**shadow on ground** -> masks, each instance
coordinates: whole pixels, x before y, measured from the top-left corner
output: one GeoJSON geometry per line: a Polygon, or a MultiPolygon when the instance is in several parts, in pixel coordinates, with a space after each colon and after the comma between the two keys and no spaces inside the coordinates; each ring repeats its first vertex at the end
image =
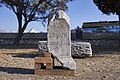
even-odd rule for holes
{"type": "Polygon", "coordinates": [[[5,72],[13,74],[15,73],[18,74],[34,74],[34,69],[30,69],[20,68],[8,67],[0,67],[0,72],[5,72]]]}
{"type": "MultiPolygon", "coordinates": [[[[87,56],[83,57],[85,56],[77,56],[79,57],[71,56],[74,58],[81,58],[79,59],[89,58],[100,57],[104,57],[99,55],[102,54],[111,54],[116,55],[114,54],[120,55],[120,49],[119,51],[113,50],[115,51],[99,51],[93,52],[92,57],[87,56]]],[[[13,55],[13,57],[22,58],[34,58],[39,56],[40,57],[44,56],[43,55],[39,53],[32,54],[30,53],[20,53],[13,55]]]]}
{"type": "Polygon", "coordinates": [[[34,58],[42,55],[38,54],[33,54],[23,53],[19,53],[15,55],[12,57],[24,58],[34,58]]]}
{"type": "Polygon", "coordinates": [[[120,50],[95,50],[97,51],[93,51],[93,55],[96,55],[99,54],[97,55],[102,54],[120,54],[120,50]]]}

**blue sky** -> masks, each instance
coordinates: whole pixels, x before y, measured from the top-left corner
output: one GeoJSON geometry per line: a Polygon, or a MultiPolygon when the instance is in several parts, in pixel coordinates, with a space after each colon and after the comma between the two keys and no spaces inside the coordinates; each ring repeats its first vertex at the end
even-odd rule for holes
{"type": "MultiPolygon", "coordinates": [[[[118,16],[116,15],[112,15],[108,16],[101,13],[103,12],[100,12],[96,6],[94,5],[93,0],[74,0],[74,1],[69,3],[68,6],[69,8],[67,12],[66,12],[69,16],[71,20],[71,29],[77,28],[75,27],[78,26],[82,26],[83,22],[91,22],[106,21],[111,21],[116,20],[114,21],[118,20],[118,16]]],[[[5,7],[1,7],[3,8],[0,8],[0,30],[11,31],[17,31],[17,21],[16,17],[13,12],[5,7]]],[[[40,22],[33,22],[29,23],[29,24],[27,28],[27,32],[28,31],[32,28],[34,28],[39,31],[42,31],[43,32],[47,30],[47,27],[43,27],[40,22]]]]}

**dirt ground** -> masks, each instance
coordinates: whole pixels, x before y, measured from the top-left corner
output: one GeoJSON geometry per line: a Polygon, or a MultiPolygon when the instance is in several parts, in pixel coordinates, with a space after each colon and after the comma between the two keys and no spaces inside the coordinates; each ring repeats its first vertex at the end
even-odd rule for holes
{"type": "Polygon", "coordinates": [[[38,50],[36,49],[0,49],[0,80],[120,80],[120,52],[101,52],[101,53],[99,52],[98,54],[96,53],[93,54],[93,57],[89,58],[74,58],[75,61],[77,65],[77,70],[76,68],[75,76],[68,76],[48,75],[40,75],[42,76],[36,75],[34,73],[34,59],[37,55],[38,57],[38,50]]]}

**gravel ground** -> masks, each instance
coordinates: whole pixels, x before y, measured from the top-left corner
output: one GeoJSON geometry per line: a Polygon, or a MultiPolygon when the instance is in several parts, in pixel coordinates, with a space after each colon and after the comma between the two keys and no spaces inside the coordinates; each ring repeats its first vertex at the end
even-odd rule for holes
{"type": "Polygon", "coordinates": [[[36,49],[0,49],[0,80],[120,80],[120,52],[102,52],[98,54],[94,54],[93,57],[89,58],[74,58],[75,61],[77,65],[77,67],[76,71],[75,76],[68,76],[48,75],[40,75],[42,76],[36,75],[34,73],[34,60],[35,56],[38,56],[38,50],[36,49]]]}

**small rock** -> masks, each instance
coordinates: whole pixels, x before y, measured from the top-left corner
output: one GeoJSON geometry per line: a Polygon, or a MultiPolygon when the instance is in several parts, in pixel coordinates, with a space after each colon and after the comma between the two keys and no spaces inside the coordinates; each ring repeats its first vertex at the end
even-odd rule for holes
{"type": "Polygon", "coordinates": [[[55,78],[50,76],[50,77],[48,78],[53,79],[55,78]]]}
{"type": "Polygon", "coordinates": [[[107,78],[109,76],[104,75],[103,78],[107,78]]]}

